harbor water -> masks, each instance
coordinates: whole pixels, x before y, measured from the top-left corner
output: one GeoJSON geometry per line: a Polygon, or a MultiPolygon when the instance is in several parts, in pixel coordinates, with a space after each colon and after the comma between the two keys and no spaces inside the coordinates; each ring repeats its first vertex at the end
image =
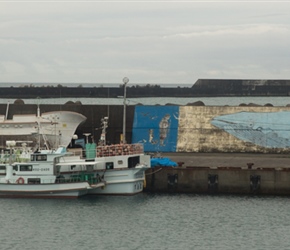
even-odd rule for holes
{"type": "Polygon", "coordinates": [[[290,249],[290,240],[288,236],[290,227],[290,208],[289,197],[230,196],[220,196],[176,194],[156,194],[142,193],[135,196],[126,197],[120,196],[107,196],[87,197],[74,200],[1,199],[0,207],[1,211],[1,231],[0,235],[1,249],[61,249],[65,250],[108,249],[140,250],[147,249],[185,249],[206,250],[210,249],[225,250],[241,250],[290,249]]]}

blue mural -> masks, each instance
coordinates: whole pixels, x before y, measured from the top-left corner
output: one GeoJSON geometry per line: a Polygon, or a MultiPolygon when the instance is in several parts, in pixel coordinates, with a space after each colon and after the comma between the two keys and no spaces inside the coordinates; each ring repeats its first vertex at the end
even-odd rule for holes
{"type": "Polygon", "coordinates": [[[290,111],[282,111],[280,112],[242,112],[231,114],[218,116],[211,120],[211,124],[219,128],[244,141],[250,142],[257,145],[270,148],[281,148],[290,147],[290,111]]]}
{"type": "Polygon", "coordinates": [[[148,152],[156,151],[163,152],[175,152],[176,150],[178,127],[179,106],[136,106],[134,116],[133,128],[132,133],[132,142],[136,143],[140,142],[144,144],[144,150],[148,152]]]}

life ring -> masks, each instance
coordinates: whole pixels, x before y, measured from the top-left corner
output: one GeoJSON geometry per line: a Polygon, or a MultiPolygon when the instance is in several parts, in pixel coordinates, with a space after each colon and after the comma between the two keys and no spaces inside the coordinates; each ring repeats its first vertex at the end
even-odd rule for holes
{"type": "Polygon", "coordinates": [[[17,185],[18,184],[24,184],[25,180],[24,182],[24,178],[20,177],[16,180],[17,185]]]}

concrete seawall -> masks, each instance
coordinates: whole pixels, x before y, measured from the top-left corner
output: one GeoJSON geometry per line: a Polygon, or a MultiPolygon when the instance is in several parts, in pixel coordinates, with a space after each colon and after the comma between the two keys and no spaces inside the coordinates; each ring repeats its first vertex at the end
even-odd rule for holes
{"type": "Polygon", "coordinates": [[[147,172],[146,183],[146,187],[145,191],[156,192],[192,193],[213,194],[211,193],[222,194],[250,194],[273,195],[290,195],[290,171],[287,169],[272,169],[254,170],[235,168],[220,169],[202,168],[195,167],[193,168],[160,168],[156,167],[147,172]]]}
{"type": "MultiPolygon", "coordinates": [[[[178,83],[168,85],[174,87],[163,87],[160,85],[153,85],[147,84],[142,86],[131,84],[127,87],[127,96],[131,98],[134,97],[196,97],[239,96],[290,96],[290,80],[283,80],[249,79],[198,79],[195,83],[186,87],[180,87],[178,83]]],[[[77,87],[63,86],[60,84],[54,87],[46,84],[35,86],[32,84],[23,84],[22,87],[1,87],[0,96],[14,98],[35,98],[39,97],[43,98],[78,97],[102,97],[104,98],[122,96],[123,94],[123,84],[120,84],[119,87],[104,87],[103,84],[95,84],[99,87],[93,85],[90,87],[82,87],[82,83],[77,87]]]]}
{"type": "Polygon", "coordinates": [[[145,191],[152,192],[186,193],[207,194],[244,194],[248,195],[252,194],[259,195],[290,195],[290,157],[285,155],[240,154],[242,155],[232,154],[165,154],[164,157],[169,157],[170,159],[179,163],[179,167],[155,167],[146,171],[146,186],[145,191]]]}
{"type": "MultiPolygon", "coordinates": [[[[268,107],[260,106],[256,107],[224,106],[183,106],[171,105],[167,106],[141,105],[127,106],[126,117],[126,138],[128,143],[135,143],[140,142],[144,143],[144,148],[146,152],[170,152],[237,153],[279,153],[288,154],[290,151],[289,128],[290,120],[290,107],[268,107]]],[[[123,124],[123,105],[84,105],[77,103],[58,105],[53,104],[40,106],[41,112],[57,111],[61,110],[78,112],[87,117],[86,123],[81,124],[76,132],[80,138],[86,133],[91,133],[91,139],[97,142],[101,134],[100,125],[102,117],[109,116],[109,122],[107,132],[107,140],[108,144],[119,143],[122,132],[123,124]]],[[[14,114],[36,114],[37,106],[30,104],[10,104],[7,116],[8,120],[12,118],[14,114]]],[[[0,104],[0,114],[6,115],[7,104],[0,104]]]]}

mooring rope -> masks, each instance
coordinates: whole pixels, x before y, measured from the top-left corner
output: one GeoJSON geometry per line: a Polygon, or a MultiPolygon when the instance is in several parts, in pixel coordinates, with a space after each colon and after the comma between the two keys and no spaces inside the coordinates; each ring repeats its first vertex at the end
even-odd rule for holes
{"type": "Polygon", "coordinates": [[[162,168],[159,169],[151,173],[146,174],[144,175],[149,175],[153,174],[162,170],[162,168]]]}

